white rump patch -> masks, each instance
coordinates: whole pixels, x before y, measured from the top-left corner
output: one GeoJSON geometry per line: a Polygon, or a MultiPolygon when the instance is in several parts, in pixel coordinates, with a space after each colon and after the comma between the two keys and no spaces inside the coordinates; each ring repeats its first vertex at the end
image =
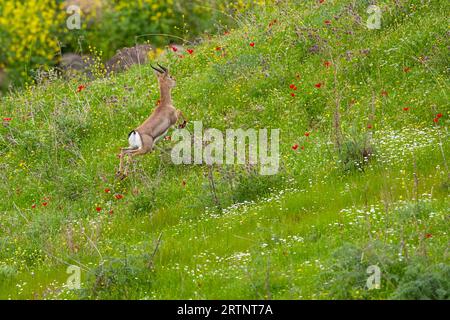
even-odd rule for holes
{"type": "Polygon", "coordinates": [[[128,139],[130,147],[135,148],[142,148],[142,140],[140,134],[137,132],[135,131],[131,133],[128,139]]]}

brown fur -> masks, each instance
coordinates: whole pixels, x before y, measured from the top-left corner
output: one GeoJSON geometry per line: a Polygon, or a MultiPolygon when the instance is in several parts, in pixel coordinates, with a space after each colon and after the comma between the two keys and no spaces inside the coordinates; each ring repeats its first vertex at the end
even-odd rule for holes
{"type": "Polygon", "coordinates": [[[123,159],[126,154],[130,162],[133,155],[142,155],[151,152],[154,146],[155,140],[162,136],[169,128],[176,124],[180,116],[184,120],[183,125],[187,122],[186,121],[182,113],[173,106],[171,96],[171,90],[176,84],[176,80],[170,75],[168,70],[162,73],[155,71],[159,83],[160,93],[160,103],[148,118],[139,126],[133,131],[139,133],[142,143],[142,148],[134,148],[130,147],[121,149],[121,154],[119,168],[117,175],[123,178],[128,175],[128,165],[123,172],[123,159]]]}

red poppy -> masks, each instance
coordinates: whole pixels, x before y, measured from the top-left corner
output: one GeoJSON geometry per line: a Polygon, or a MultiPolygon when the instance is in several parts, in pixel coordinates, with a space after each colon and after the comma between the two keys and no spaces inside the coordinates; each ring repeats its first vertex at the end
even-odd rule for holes
{"type": "Polygon", "coordinates": [[[320,5],[321,4],[324,3],[325,0],[319,0],[320,5]]]}
{"type": "Polygon", "coordinates": [[[96,207],[96,211],[99,212],[103,209],[100,207],[96,207]]]}
{"type": "Polygon", "coordinates": [[[229,35],[231,33],[229,31],[225,31],[224,34],[225,35],[229,35]]]}
{"type": "Polygon", "coordinates": [[[33,205],[31,206],[34,210],[36,208],[36,204],[32,204],[33,205]]]}
{"type": "Polygon", "coordinates": [[[115,198],[119,200],[123,198],[123,195],[121,194],[117,194],[116,193],[115,198]]]}
{"type": "Polygon", "coordinates": [[[368,129],[372,129],[372,125],[370,124],[368,124],[367,127],[368,129]]]}
{"type": "Polygon", "coordinates": [[[187,51],[189,54],[193,54],[194,50],[192,49],[187,49],[187,51]]]}
{"type": "Polygon", "coordinates": [[[330,25],[331,23],[331,21],[330,20],[326,20],[323,22],[327,25],[330,25]]]}
{"type": "Polygon", "coordinates": [[[166,136],[164,139],[164,140],[169,141],[171,141],[171,136],[166,136]]]}
{"type": "Polygon", "coordinates": [[[12,120],[12,118],[10,117],[6,117],[8,118],[3,118],[3,122],[4,121],[8,122],[12,120]]]}
{"type": "Polygon", "coordinates": [[[178,50],[179,49],[174,46],[170,46],[170,47],[173,52],[177,52],[178,50]]]}
{"type": "Polygon", "coordinates": [[[431,233],[427,233],[425,236],[425,238],[430,239],[428,238],[432,238],[432,234],[431,233]]]}
{"type": "Polygon", "coordinates": [[[107,189],[104,189],[105,194],[106,193],[110,193],[111,190],[109,188],[105,188],[107,189]]]}
{"type": "Polygon", "coordinates": [[[436,116],[437,118],[441,118],[443,116],[442,113],[438,113],[436,116]]]}
{"type": "Polygon", "coordinates": [[[278,22],[277,19],[272,20],[269,24],[269,27],[271,27],[276,23],[278,22]]]}
{"type": "Polygon", "coordinates": [[[304,136],[305,135],[307,137],[309,137],[310,133],[309,132],[305,132],[304,136]]]}
{"type": "Polygon", "coordinates": [[[295,94],[293,93],[289,94],[293,97],[295,97],[295,94]]]}
{"type": "Polygon", "coordinates": [[[79,85],[77,88],[76,92],[80,92],[86,88],[86,86],[84,85],[79,85]]]}
{"type": "Polygon", "coordinates": [[[182,54],[177,56],[181,59],[185,58],[184,57],[184,55],[183,56],[182,54]]]}
{"type": "Polygon", "coordinates": [[[216,51],[220,51],[223,49],[220,47],[216,47],[215,49],[216,51]]]}
{"type": "Polygon", "coordinates": [[[109,210],[109,214],[112,215],[113,214],[113,210],[109,210]]]}
{"type": "Polygon", "coordinates": [[[439,117],[438,119],[437,117],[432,120],[436,123],[438,123],[439,119],[439,117]]]}
{"type": "Polygon", "coordinates": [[[256,46],[255,45],[254,41],[253,43],[252,41],[249,45],[252,47],[256,46]]]}
{"type": "Polygon", "coordinates": [[[304,150],[306,148],[303,146],[301,146],[301,150],[304,150]]]}
{"type": "Polygon", "coordinates": [[[48,202],[43,202],[42,204],[44,207],[48,205],[48,202]]]}
{"type": "Polygon", "coordinates": [[[292,148],[294,151],[298,149],[299,145],[298,144],[294,144],[292,147],[292,148]]]}
{"type": "Polygon", "coordinates": [[[314,87],[318,88],[321,88],[322,84],[323,83],[318,83],[314,85],[316,86],[314,87]]]}
{"type": "Polygon", "coordinates": [[[182,180],[182,185],[183,187],[186,186],[186,181],[184,180],[182,180]]]}
{"type": "Polygon", "coordinates": [[[408,111],[409,109],[409,107],[405,107],[404,106],[403,111],[408,111]]]}
{"type": "Polygon", "coordinates": [[[294,89],[295,87],[294,83],[293,85],[292,83],[289,87],[291,88],[289,89],[294,89]]]}
{"type": "Polygon", "coordinates": [[[412,69],[408,67],[404,67],[403,71],[406,73],[407,73],[412,69]]]}
{"type": "Polygon", "coordinates": [[[324,66],[328,68],[329,67],[331,66],[331,62],[329,61],[325,61],[324,64],[324,66]]]}
{"type": "Polygon", "coordinates": [[[387,96],[388,94],[388,92],[383,90],[382,93],[381,91],[382,96],[387,96]]]}

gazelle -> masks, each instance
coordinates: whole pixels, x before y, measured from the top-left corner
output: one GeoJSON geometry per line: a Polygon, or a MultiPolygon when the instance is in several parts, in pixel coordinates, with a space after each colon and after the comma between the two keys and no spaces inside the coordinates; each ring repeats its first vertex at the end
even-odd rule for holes
{"type": "Polygon", "coordinates": [[[168,69],[158,64],[159,68],[151,66],[154,70],[159,83],[160,95],[160,100],[159,104],[149,117],[138,127],[129,133],[128,137],[129,147],[121,149],[120,158],[119,170],[116,175],[117,177],[124,178],[128,175],[128,171],[129,163],[134,155],[142,155],[151,152],[156,142],[164,136],[171,127],[177,123],[180,117],[183,119],[183,123],[178,126],[183,129],[186,124],[186,119],[180,110],[178,110],[172,105],[171,91],[176,85],[176,79],[170,75],[168,69]],[[128,156],[127,165],[123,171],[124,156],[128,156]]]}

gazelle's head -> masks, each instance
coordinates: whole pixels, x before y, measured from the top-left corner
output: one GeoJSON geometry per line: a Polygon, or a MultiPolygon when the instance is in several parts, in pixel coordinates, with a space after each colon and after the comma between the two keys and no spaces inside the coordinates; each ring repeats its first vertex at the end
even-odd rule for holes
{"type": "Polygon", "coordinates": [[[154,70],[156,76],[161,86],[164,86],[168,88],[172,88],[176,86],[176,81],[174,77],[169,74],[169,70],[158,63],[158,68],[153,67],[155,66],[151,66],[154,70]]]}

